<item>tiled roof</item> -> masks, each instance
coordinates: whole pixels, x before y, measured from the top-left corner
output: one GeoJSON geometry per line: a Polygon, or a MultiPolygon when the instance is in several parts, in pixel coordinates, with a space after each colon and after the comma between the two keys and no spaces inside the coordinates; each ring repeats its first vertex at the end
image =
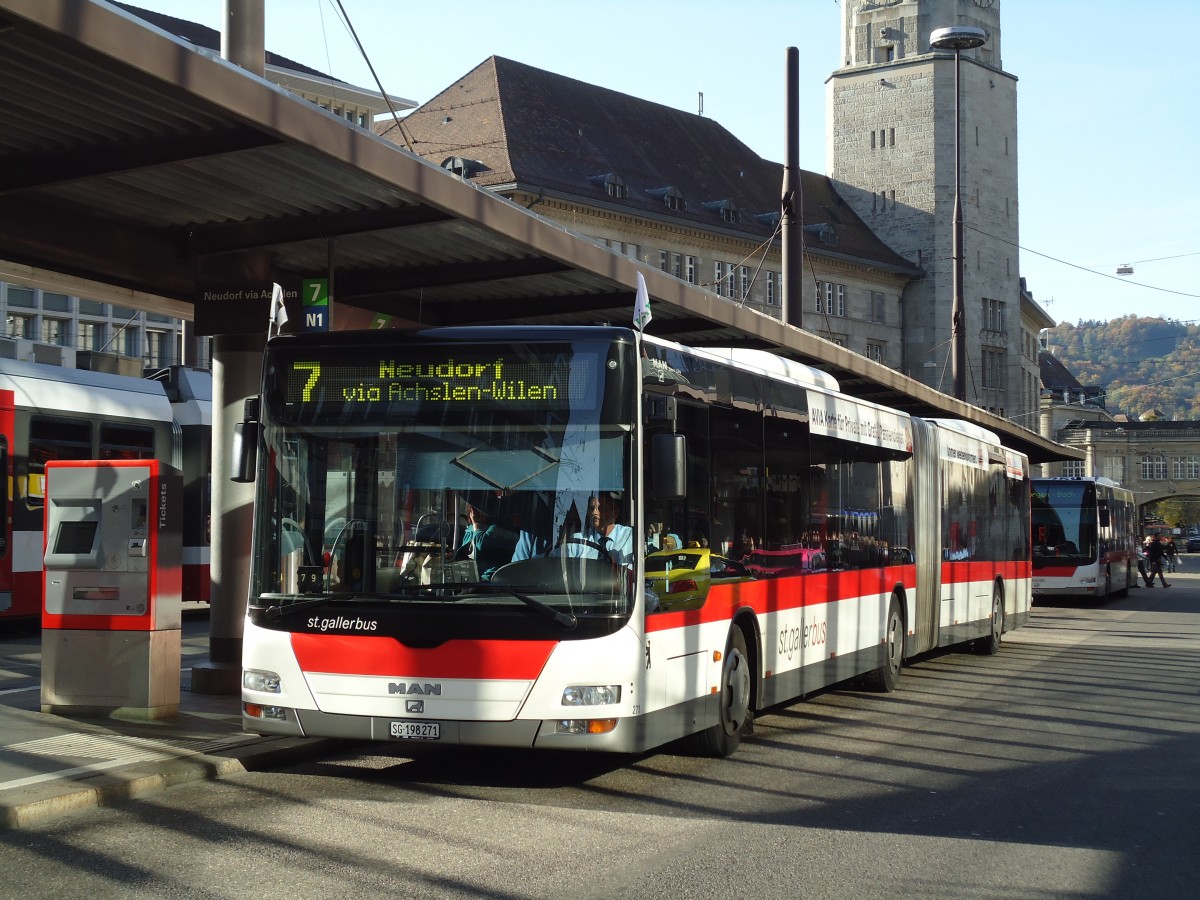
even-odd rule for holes
{"type": "MultiPolygon", "coordinates": [[[[140,8],[127,3],[110,0],[113,5],[168,33],[200,47],[219,53],[221,48],[221,34],[216,30],[196,23],[140,8]]],[[[326,81],[339,82],[339,80],[268,50],[265,54],[266,64],[272,66],[319,78],[326,81]]]]}
{"type": "MultiPolygon", "coordinates": [[[[438,164],[454,156],[483,163],[472,181],[490,187],[511,185],[576,197],[588,202],[691,223],[706,230],[721,230],[761,241],[771,235],[778,220],[783,165],[763,159],[714,120],[556,74],[494,55],[403,119],[414,151],[438,164]],[[662,196],[672,188],[686,200],[686,209],[669,209],[662,196]],[[613,176],[625,185],[625,197],[605,193],[605,176],[613,176]],[[740,211],[737,223],[721,219],[722,205],[740,211]]],[[[836,232],[836,242],[821,243],[814,228],[804,237],[808,248],[913,271],[916,267],[884,245],[840,197],[824,174],[802,171],[804,226],[830,225],[836,232]]],[[[382,127],[385,136],[396,126],[382,127]]]]}
{"type": "Polygon", "coordinates": [[[1059,390],[1066,389],[1077,390],[1082,388],[1081,384],[1065,365],[1051,353],[1046,351],[1041,351],[1038,355],[1039,371],[1041,383],[1044,388],[1050,390],[1059,390]]]}

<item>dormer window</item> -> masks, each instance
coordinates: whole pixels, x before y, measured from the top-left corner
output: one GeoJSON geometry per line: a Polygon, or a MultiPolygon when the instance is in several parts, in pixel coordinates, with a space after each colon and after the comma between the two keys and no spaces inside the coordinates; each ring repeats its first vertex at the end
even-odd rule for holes
{"type": "Polygon", "coordinates": [[[650,189],[646,191],[648,195],[661,198],[668,209],[682,211],[686,211],[686,200],[682,192],[677,188],[673,186],[650,189]]]}
{"type": "Polygon", "coordinates": [[[451,156],[442,161],[441,166],[461,178],[466,179],[471,178],[488,168],[483,163],[477,160],[456,156],[451,156]]]}
{"type": "Polygon", "coordinates": [[[804,233],[806,237],[813,239],[827,245],[837,245],[839,238],[836,229],[831,225],[827,223],[821,223],[817,224],[809,225],[804,226],[804,233]]]}
{"type": "Polygon", "coordinates": [[[717,213],[723,221],[735,224],[741,222],[741,210],[729,199],[717,201],[702,202],[702,206],[717,213]]]}
{"type": "Polygon", "coordinates": [[[615,199],[624,199],[629,195],[625,181],[620,176],[615,173],[607,173],[601,175],[591,176],[589,180],[602,186],[607,195],[615,199]]]}

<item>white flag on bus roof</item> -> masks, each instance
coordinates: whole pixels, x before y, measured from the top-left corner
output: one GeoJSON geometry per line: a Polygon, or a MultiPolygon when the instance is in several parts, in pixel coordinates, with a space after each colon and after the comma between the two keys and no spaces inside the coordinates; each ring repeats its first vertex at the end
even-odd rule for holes
{"type": "Polygon", "coordinates": [[[280,334],[282,327],[288,322],[288,316],[284,300],[284,293],[280,284],[274,282],[272,293],[272,301],[270,317],[268,327],[268,338],[274,330],[274,334],[280,334]]]}
{"type": "Polygon", "coordinates": [[[643,274],[639,271],[637,275],[637,290],[633,318],[634,325],[641,331],[652,320],[652,314],[646,284],[643,274]]]}

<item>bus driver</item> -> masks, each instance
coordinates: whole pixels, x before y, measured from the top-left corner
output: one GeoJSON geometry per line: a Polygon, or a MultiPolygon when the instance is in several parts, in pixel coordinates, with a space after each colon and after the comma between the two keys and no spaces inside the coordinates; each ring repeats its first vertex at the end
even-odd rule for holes
{"type": "Polygon", "coordinates": [[[602,491],[588,498],[587,515],[580,529],[563,540],[557,552],[561,555],[570,558],[606,559],[623,566],[632,566],[634,557],[634,536],[632,527],[616,522],[619,503],[613,494],[602,491]]]}

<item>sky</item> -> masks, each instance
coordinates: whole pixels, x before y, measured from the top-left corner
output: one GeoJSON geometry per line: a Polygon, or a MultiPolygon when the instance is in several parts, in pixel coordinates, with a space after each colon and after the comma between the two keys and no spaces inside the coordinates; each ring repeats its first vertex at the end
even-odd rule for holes
{"type": "MultiPolygon", "coordinates": [[[[1196,69],[1188,38],[1164,39],[1194,21],[1196,0],[1155,0],[1144,7],[1116,0],[1002,0],[1001,66],[1017,80],[1021,271],[1035,299],[1056,322],[1107,320],[1129,315],[1200,321],[1200,221],[1195,161],[1200,150],[1200,117],[1190,80],[1196,69]],[[1133,275],[1117,276],[1120,265],[1132,265],[1133,275]]],[[[786,49],[799,47],[801,167],[826,172],[826,80],[837,67],[843,4],[860,0],[609,0],[600,4],[522,0],[511,5],[465,0],[444,3],[383,0],[265,0],[266,49],[353,84],[377,90],[373,69],[386,92],[423,104],[490,56],[497,55],[693,113],[713,118],[766,159],[784,159],[786,49]],[[340,15],[343,9],[370,63],[369,67],[340,15]]],[[[224,0],[126,0],[135,5],[220,29],[224,0]]]]}

